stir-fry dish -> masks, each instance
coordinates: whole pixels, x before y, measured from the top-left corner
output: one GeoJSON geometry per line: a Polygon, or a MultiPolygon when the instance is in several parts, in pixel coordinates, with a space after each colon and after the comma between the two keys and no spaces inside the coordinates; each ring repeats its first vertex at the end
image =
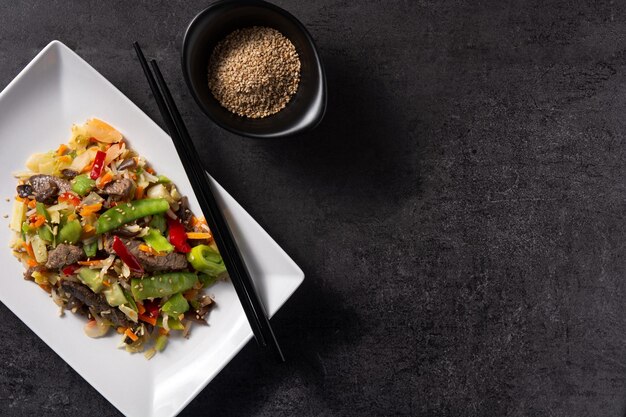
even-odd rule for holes
{"type": "Polygon", "coordinates": [[[10,227],[16,233],[11,245],[14,254],[26,268],[25,279],[33,281],[49,294],[62,312],[66,309],[86,316],[85,333],[91,337],[102,337],[112,328],[122,335],[123,345],[130,352],[144,351],[147,358],[164,349],[172,332],[179,331],[187,338],[192,322],[206,323],[207,315],[215,301],[202,290],[213,284],[226,270],[204,219],[195,217],[188,207],[187,199],[166,176],[157,174],[140,155],[128,148],[121,133],[101,120],[91,119],[81,125],[73,125],[70,143],[60,145],[57,150],[32,155],[26,163],[27,171],[15,173],[18,182],[10,227]]]}

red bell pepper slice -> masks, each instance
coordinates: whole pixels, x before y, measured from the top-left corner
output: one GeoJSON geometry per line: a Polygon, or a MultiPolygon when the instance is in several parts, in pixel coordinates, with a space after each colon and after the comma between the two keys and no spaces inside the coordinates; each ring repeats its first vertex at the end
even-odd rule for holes
{"type": "Polygon", "coordinates": [[[176,251],[183,253],[187,253],[191,251],[191,247],[187,242],[187,238],[186,231],[183,225],[177,220],[172,219],[167,216],[168,230],[168,239],[171,244],[175,247],[176,251]]]}
{"type": "Polygon", "coordinates": [[[90,174],[90,179],[95,180],[100,177],[104,169],[104,163],[106,156],[106,152],[101,151],[99,150],[96,154],[92,167],[90,174]]]}
{"type": "Polygon", "coordinates": [[[58,198],[58,202],[61,203],[66,202],[74,206],[78,206],[81,202],[81,201],[82,200],[72,193],[68,192],[65,192],[60,194],[58,198]]]}
{"type": "Polygon", "coordinates": [[[143,305],[146,311],[145,314],[146,315],[150,317],[157,318],[159,314],[159,303],[155,300],[149,301],[151,300],[144,300],[143,305]]]}
{"type": "Polygon", "coordinates": [[[129,268],[133,272],[140,275],[144,275],[144,270],[142,266],[137,259],[118,236],[114,236],[112,247],[114,251],[120,258],[129,268]]]}
{"type": "Polygon", "coordinates": [[[81,266],[78,264],[71,264],[73,265],[69,265],[62,269],[63,274],[67,276],[74,274],[81,266]]]}

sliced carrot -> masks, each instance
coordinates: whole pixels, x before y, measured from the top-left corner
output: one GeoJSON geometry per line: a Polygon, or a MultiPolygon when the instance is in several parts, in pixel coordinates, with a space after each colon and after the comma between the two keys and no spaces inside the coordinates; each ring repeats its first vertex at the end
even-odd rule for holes
{"type": "Polygon", "coordinates": [[[141,315],[143,315],[144,314],[146,310],[142,303],[137,303],[138,314],[141,315]]]}
{"type": "Polygon", "coordinates": [[[207,232],[208,233],[196,232],[187,232],[186,234],[188,239],[197,240],[201,240],[210,239],[212,238],[212,234],[207,232]]]}
{"type": "Polygon", "coordinates": [[[130,175],[131,178],[135,181],[137,181],[137,176],[136,174],[131,172],[130,175]]]}
{"type": "Polygon", "coordinates": [[[34,214],[36,215],[31,216],[30,220],[32,228],[33,227],[38,228],[42,226],[45,222],[46,220],[45,216],[38,214],[34,214]]]}
{"type": "Polygon", "coordinates": [[[75,220],[77,217],[78,216],[74,213],[72,213],[68,215],[67,218],[70,221],[75,220]]]}
{"type": "Polygon", "coordinates": [[[34,259],[35,257],[33,249],[31,244],[29,243],[23,242],[23,245],[26,251],[30,257],[34,259]]]}
{"type": "Polygon", "coordinates": [[[144,187],[140,186],[139,185],[136,189],[135,198],[137,200],[139,200],[143,198],[144,192],[144,187]]]}
{"type": "Polygon", "coordinates": [[[61,144],[57,150],[56,152],[58,156],[61,156],[65,154],[65,152],[69,149],[66,144],[61,144]]]}
{"type": "Polygon", "coordinates": [[[38,284],[40,288],[41,288],[48,293],[51,293],[51,286],[48,284],[38,284]]]}
{"type": "Polygon", "coordinates": [[[119,334],[123,334],[125,330],[125,328],[121,326],[119,328],[118,326],[116,330],[119,334]]]}
{"type": "Polygon", "coordinates": [[[138,317],[140,320],[155,326],[157,322],[157,319],[155,318],[144,315],[139,315],[138,317]]]}
{"type": "Polygon", "coordinates": [[[149,246],[144,244],[140,244],[138,247],[139,250],[146,253],[156,256],[165,256],[166,254],[167,253],[157,251],[153,249],[153,248],[149,246]]]}
{"type": "Polygon", "coordinates": [[[27,257],[26,262],[29,267],[33,267],[38,265],[38,264],[34,259],[28,258],[27,257]]]}
{"type": "Polygon", "coordinates": [[[68,155],[64,155],[59,158],[60,163],[61,162],[66,163],[70,163],[72,162],[72,158],[68,155]]]}
{"type": "Polygon", "coordinates": [[[159,328],[158,332],[160,336],[161,335],[168,335],[169,333],[169,331],[163,328],[159,328]]]}
{"type": "Polygon", "coordinates": [[[30,200],[28,203],[28,207],[31,208],[35,208],[36,206],[36,200],[30,200]]]}
{"type": "Polygon", "coordinates": [[[204,217],[197,217],[193,216],[192,219],[192,224],[194,227],[202,224],[206,225],[207,223],[204,217]]]}
{"type": "Polygon", "coordinates": [[[124,333],[126,336],[130,338],[133,342],[138,340],[138,336],[134,334],[130,328],[127,328],[124,333]]]}
{"type": "Polygon", "coordinates": [[[88,224],[86,224],[83,228],[81,235],[81,240],[87,239],[94,236],[96,231],[96,230],[92,225],[88,224]]]}
{"type": "Polygon", "coordinates": [[[95,203],[95,204],[83,206],[80,210],[80,214],[82,217],[86,217],[91,215],[99,211],[102,207],[102,203],[95,203]]]}
{"type": "Polygon", "coordinates": [[[98,185],[101,189],[102,188],[107,184],[110,183],[113,179],[114,178],[112,173],[109,171],[107,171],[98,181],[98,185]]]}
{"type": "Polygon", "coordinates": [[[154,175],[155,173],[154,169],[153,169],[150,167],[145,167],[145,171],[146,171],[151,174],[154,175]]]}
{"type": "Polygon", "coordinates": [[[102,282],[104,286],[111,287],[111,283],[107,280],[103,280],[102,282]]]}

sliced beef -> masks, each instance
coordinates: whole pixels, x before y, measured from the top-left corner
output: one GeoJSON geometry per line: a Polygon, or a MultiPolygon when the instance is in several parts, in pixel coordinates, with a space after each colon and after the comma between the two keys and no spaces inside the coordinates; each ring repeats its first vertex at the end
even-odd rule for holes
{"type": "Polygon", "coordinates": [[[183,196],[181,200],[179,209],[176,214],[180,219],[186,230],[189,231],[193,230],[192,220],[193,218],[193,214],[189,208],[188,199],[186,196],[183,196]]]}
{"type": "Polygon", "coordinates": [[[46,268],[51,269],[59,269],[67,265],[71,265],[84,258],[85,254],[82,248],[74,245],[66,244],[62,243],[48,253],[48,259],[46,263],[46,268]]]}
{"type": "Polygon", "coordinates": [[[122,170],[135,168],[137,164],[134,158],[130,158],[125,160],[117,167],[118,171],[122,170]]]}
{"type": "Polygon", "coordinates": [[[122,200],[128,198],[133,187],[132,181],[126,178],[114,181],[106,185],[103,190],[103,194],[107,194],[115,200],[122,200]]]}
{"type": "Polygon", "coordinates": [[[101,317],[110,321],[117,327],[133,327],[133,324],[119,309],[109,306],[104,296],[100,294],[95,294],[86,286],[76,282],[64,281],[61,285],[63,289],[68,296],[76,298],[89,307],[93,308],[101,317]]]}
{"type": "Polygon", "coordinates": [[[71,191],[71,186],[70,182],[64,179],[49,175],[39,174],[29,178],[29,183],[32,188],[32,192],[35,197],[36,201],[51,204],[60,193],[71,191]]]}
{"type": "MultiPolygon", "coordinates": [[[[143,242],[136,240],[121,238],[121,239],[133,255],[137,258],[144,268],[145,272],[170,271],[188,269],[188,262],[186,257],[184,254],[172,252],[162,256],[157,256],[151,255],[138,249],[139,245],[143,242]]],[[[115,253],[112,248],[113,238],[108,236],[105,240],[105,250],[110,254],[115,253]]]]}
{"type": "Polygon", "coordinates": [[[19,197],[23,198],[27,198],[33,194],[33,189],[31,185],[27,184],[21,184],[16,187],[16,190],[19,197]]]}
{"type": "Polygon", "coordinates": [[[79,173],[79,172],[69,169],[63,169],[61,172],[63,176],[64,176],[67,178],[72,179],[78,175],[79,173]]]}

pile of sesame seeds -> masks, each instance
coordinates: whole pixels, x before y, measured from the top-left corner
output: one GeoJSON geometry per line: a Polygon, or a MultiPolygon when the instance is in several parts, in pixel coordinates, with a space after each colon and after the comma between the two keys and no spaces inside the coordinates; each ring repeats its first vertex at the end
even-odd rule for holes
{"type": "Polygon", "coordinates": [[[242,29],[235,30],[218,43],[211,55],[208,68],[208,84],[212,93],[221,105],[233,113],[250,118],[262,118],[277,113],[285,107],[297,90],[300,79],[300,60],[293,43],[278,31],[267,27],[254,26],[242,29]]]}

